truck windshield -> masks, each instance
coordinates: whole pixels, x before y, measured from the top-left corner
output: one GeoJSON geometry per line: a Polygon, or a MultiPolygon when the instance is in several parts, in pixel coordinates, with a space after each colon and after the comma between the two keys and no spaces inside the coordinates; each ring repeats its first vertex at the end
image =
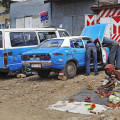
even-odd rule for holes
{"type": "Polygon", "coordinates": [[[39,46],[36,47],[38,48],[42,48],[55,47],[60,47],[63,41],[63,39],[56,39],[54,40],[46,40],[42,42],[39,46]]]}
{"type": "Polygon", "coordinates": [[[55,32],[38,32],[38,34],[40,41],[41,42],[47,39],[56,38],[57,37],[55,32]]]}

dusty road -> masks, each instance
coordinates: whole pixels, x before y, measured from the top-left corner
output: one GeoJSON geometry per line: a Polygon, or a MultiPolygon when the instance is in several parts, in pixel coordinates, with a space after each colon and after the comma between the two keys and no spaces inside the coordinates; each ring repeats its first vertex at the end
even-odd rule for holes
{"type": "Polygon", "coordinates": [[[103,70],[99,72],[101,73],[97,76],[91,75],[93,74],[92,72],[90,76],[85,76],[84,73],[80,73],[80,70],[78,74],[74,79],[70,79],[66,81],[62,81],[57,79],[57,75],[53,74],[53,73],[46,79],[42,79],[40,78],[36,75],[24,78],[19,79],[14,76],[9,75],[9,76],[4,78],[0,78],[0,120],[119,120],[120,118],[120,112],[119,108],[113,109],[115,110],[110,110],[101,114],[95,115],[86,115],[78,114],[63,112],[52,110],[47,110],[45,109],[49,107],[48,106],[53,104],[60,100],[62,100],[70,96],[75,94],[88,84],[91,84],[95,86],[102,84],[101,80],[106,76],[103,70]]]}

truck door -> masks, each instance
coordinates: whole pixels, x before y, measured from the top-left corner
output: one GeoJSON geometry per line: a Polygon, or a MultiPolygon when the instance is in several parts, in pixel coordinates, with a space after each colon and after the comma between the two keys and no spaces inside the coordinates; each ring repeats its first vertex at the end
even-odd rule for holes
{"type": "Polygon", "coordinates": [[[106,49],[102,47],[101,46],[102,56],[102,60],[104,64],[107,62],[107,58],[106,49]]]}
{"type": "MultiPolygon", "coordinates": [[[[6,52],[8,56],[8,66],[10,70],[10,71],[14,71],[21,70],[22,66],[21,59],[21,55],[22,53],[32,49],[38,44],[38,42],[37,38],[36,33],[31,31],[32,32],[6,32],[6,36],[10,36],[9,39],[10,42],[8,44],[8,41],[4,42],[6,43],[6,52]]],[[[8,40],[7,38],[6,40],[8,40]]]]}
{"type": "Polygon", "coordinates": [[[78,61],[78,67],[81,66],[85,66],[85,54],[86,50],[83,45],[83,43],[81,39],[75,39],[70,41],[73,43],[73,47],[71,48],[73,57],[75,59],[78,61]]]}

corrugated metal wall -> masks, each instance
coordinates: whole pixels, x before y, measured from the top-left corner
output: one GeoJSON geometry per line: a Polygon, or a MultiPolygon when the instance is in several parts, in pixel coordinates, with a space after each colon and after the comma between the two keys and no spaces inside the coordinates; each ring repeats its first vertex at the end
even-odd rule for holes
{"type": "MultiPolygon", "coordinates": [[[[51,26],[51,24],[57,28],[61,25],[72,35],[80,35],[81,32],[84,27],[84,14],[94,14],[92,13],[94,12],[89,9],[96,3],[98,3],[98,0],[75,0],[77,1],[70,0],[69,2],[63,3],[52,3],[52,5],[50,8],[50,3],[44,4],[44,0],[30,0],[32,1],[20,2],[19,2],[11,4],[10,11],[11,28],[15,28],[16,26],[16,20],[18,21],[23,18],[25,19],[27,17],[32,17],[33,19],[32,27],[38,27],[51,26]],[[48,11],[49,17],[48,23],[43,23],[39,24],[39,21],[40,13],[45,11],[48,11]],[[51,18],[51,10],[52,12],[52,21],[51,18]],[[37,19],[34,19],[35,18],[37,19]]],[[[21,25],[23,28],[25,25],[24,26],[21,25]]],[[[18,26],[20,26],[19,24],[18,26]]]]}
{"type": "MultiPolygon", "coordinates": [[[[41,22],[40,17],[40,13],[46,11],[48,11],[49,18],[48,23],[40,23],[44,25],[42,26],[50,26],[51,24],[51,14],[50,3],[44,4],[44,0],[29,0],[31,1],[22,2],[18,2],[11,4],[10,9],[10,24],[11,26],[9,27],[14,28],[16,28],[16,19],[21,19],[27,17],[37,18],[37,22],[40,22],[41,22]],[[39,17],[39,21],[38,20],[39,17]]],[[[41,27],[39,23],[38,26],[38,27],[41,27]]],[[[32,25],[33,27],[35,26],[33,25],[32,25]]],[[[35,25],[36,26],[37,28],[37,25],[35,25]]],[[[33,21],[34,23],[34,20],[33,21]]]]}
{"type": "Polygon", "coordinates": [[[93,14],[93,11],[90,10],[91,7],[93,7],[93,5],[98,3],[98,0],[80,0],[76,1],[67,3],[58,3],[60,4],[54,3],[52,5],[52,25],[56,27],[60,27],[59,26],[61,23],[63,27],[64,28],[72,35],[80,35],[81,32],[84,27],[84,14],[93,14]]]}

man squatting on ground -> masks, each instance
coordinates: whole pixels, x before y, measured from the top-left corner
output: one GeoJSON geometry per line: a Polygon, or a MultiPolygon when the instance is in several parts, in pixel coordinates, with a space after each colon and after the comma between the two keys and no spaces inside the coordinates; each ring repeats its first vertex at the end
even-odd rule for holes
{"type": "Polygon", "coordinates": [[[120,86],[120,73],[117,69],[116,71],[112,64],[108,64],[107,66],[106,64],[105,71],[105,72],[108,77],[108,82],[104,85],[102,85],[96,89],[100,90],[106,88],[108,89],[108,91],[114,90],[113,89],[115,86],[115,82],[117,82],[120,86]],[[114,79],[112,78],[114,75],[114,79]]]}

